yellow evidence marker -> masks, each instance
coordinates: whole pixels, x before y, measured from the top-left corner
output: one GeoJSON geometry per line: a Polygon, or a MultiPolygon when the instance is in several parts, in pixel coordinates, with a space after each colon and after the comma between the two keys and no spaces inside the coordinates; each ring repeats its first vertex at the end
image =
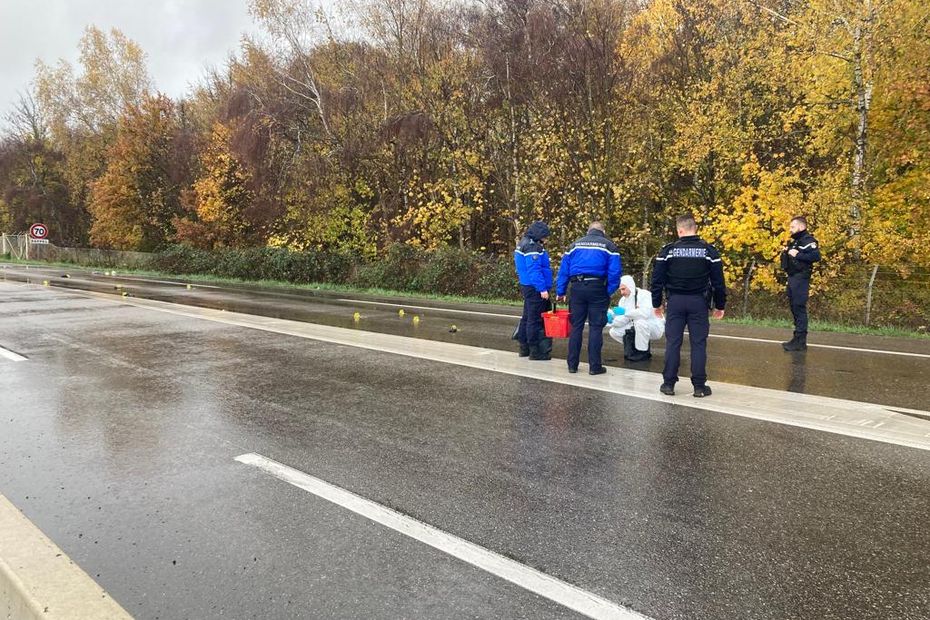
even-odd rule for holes
{"type": "Polygon", "coordinates": [[[353,315],[353,318],[355,322],[359,322],[361,318],[361,316],[359,312],[355,312],[353,315]]]}
{"type": "Polygon", "coordinates": [[[413,325],[417,327],[420,321],[420,317],[418,316],[414,316],[413,319],[413,325]]]}

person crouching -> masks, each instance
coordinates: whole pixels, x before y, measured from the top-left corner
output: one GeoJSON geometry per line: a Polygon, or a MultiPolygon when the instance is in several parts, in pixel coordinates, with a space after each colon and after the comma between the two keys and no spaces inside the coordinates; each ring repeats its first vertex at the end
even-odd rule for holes
{"type": "Polygon", "coordinates": [[[621,295],[618,305],[622,313],[615,313],[608,335],[624,345],[624,359],[633,362],[645,361],[651,358],[650,341],[662,338],[665,330],[665,320],[654,315],[651,292],[649,290],[636,287],[634,277],[626,275],[621,278],[619,291],[621,295]]]}

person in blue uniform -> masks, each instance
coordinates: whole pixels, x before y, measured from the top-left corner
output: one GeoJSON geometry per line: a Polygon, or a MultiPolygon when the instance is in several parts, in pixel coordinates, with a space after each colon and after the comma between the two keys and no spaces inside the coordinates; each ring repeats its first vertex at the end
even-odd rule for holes
{"type": "Polygon", "coordinates": [[[814,263],[822,260],[818,242],[808,230],[808,222],[802,215],[793,218],[789,224],[791,239],[781,255],[781,265],[788,277],[787,292],[794,323],[794,332],[792,340],[782,343],[784,351],[803,351],[807,349],[808,318],[807,304],[809,296],[810,281],[814,263]]]}
{"type": "Polygon", "coordinates": [[[661,393],[674,396],[674,388],[679,378],[680,352],[685,327],[688,327],[691,352],[691,380],[694,390],[694,397],[709,397],[713,391],[706,384],[706,345],[709,334],[709,304],[711,300],[715,308],[713,315],[716,319],[723,319],[726,300],[726,292],[721,257],[715,247],[698,237],[695,218],[691,214],[678,217],[676,221],[678,240],[663,247],[656,258],[651,285],[652,300],[655,316],[666,319],[666,352],[661,393]],[[662,309],[663,295],[667,296],[667,310],[662,309]]]}
{"type": "Polygon", "coordinates": [[[514,252],[514,262],[524,303],[523,312],[517,331],[517,337],[520,347],[520,356],[535,360],[551,360],[551,346],[544,346],[547,341],[544,334],[542,315],[549,307],[549,293],[553,281],[549,256],[542,242],[551,234],[549,228],[543,221],[536,221],[531,224],[519,242],[514,252]]]}
{"type": "Polygon", "coordinates": [[[617,291],[622,273],[622,266],[619,248],[606,234],[602,222],[594,221],[590,225],[586,234],[571,245],[561,259],[556,288],[559,299],[565,300],[570,285],[569,307],[571,327],[568,349],[568,369],[571,374],[578,370],[585,321],[589,324],[588,347],[589,375],[597,375],[606,373],[601,357],[603,334],[611,295],[617,291]]]}

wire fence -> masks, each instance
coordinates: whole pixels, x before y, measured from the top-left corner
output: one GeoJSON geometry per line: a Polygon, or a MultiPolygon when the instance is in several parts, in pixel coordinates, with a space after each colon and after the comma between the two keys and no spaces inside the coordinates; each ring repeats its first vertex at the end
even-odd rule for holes
{"type": "Polygon", "coordinates": [[[0,256],[8,256],[20,260],[27,260],[29,255],[29,243],[28,236],[24,234],[17,234],[13,235],[5,234],[0,234],[0,256]]]}
{"type": "Polygon", "coordinates": [[[154,255],[150,253],[121,251],[89,248],[70,248],[60,247],[50,243],[37,243],[25,234],[0,234],[0,255],[17,260],[34,260],[67,263],[92,267],[114,267],[143,269],[149,267],[154,255]]]}

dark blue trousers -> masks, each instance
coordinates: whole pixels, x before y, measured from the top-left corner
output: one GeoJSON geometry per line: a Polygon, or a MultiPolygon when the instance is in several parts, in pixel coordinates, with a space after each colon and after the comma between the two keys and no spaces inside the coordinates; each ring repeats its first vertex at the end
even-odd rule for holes
{"type": "Polygon", "coordinates": [[[604,281],[591,280],[571,282],[569,305],[571,328],[569,341],[567,362],[569,368],[578,368],[585,322],[589,323],[588,348],[588,362],[591,370],[602,368],[601,352],[603,343],[603,330],[607,322],[607,311],[610,301],[604,281]]]}
{"type": "Polygon", "coordinates": [[[804,274],[797,274],[788,277],[787,292],[795,327],[794,332],[794,336],[806,335],[808,331],[808,317],[807,304],[809,297],[810,278],[804,274]]]}
{"type": "Polygon", "coordinates": [[[547,310],[549,302],[541,297],[539,292],[532,286],[521,285],[520,287],[523,298],[523,313],[518,326],[517,339],[521,345],[533,346],[539,343],[544,331],[543,322],[541,314],[547,310]]]}
{"type": "Polygon", "coordinates": [[[679,379],[678,374],[684,330],[687,325],[689,334],[691,365],[691,382],[696,387],[704,386],[706,382],[706,345],[709,334],[709,311],[707,299],[702,295],[673,295],[668,298],[666,313],[666,351],[663,375],[664,383],[674,385],[679,379]]]}

